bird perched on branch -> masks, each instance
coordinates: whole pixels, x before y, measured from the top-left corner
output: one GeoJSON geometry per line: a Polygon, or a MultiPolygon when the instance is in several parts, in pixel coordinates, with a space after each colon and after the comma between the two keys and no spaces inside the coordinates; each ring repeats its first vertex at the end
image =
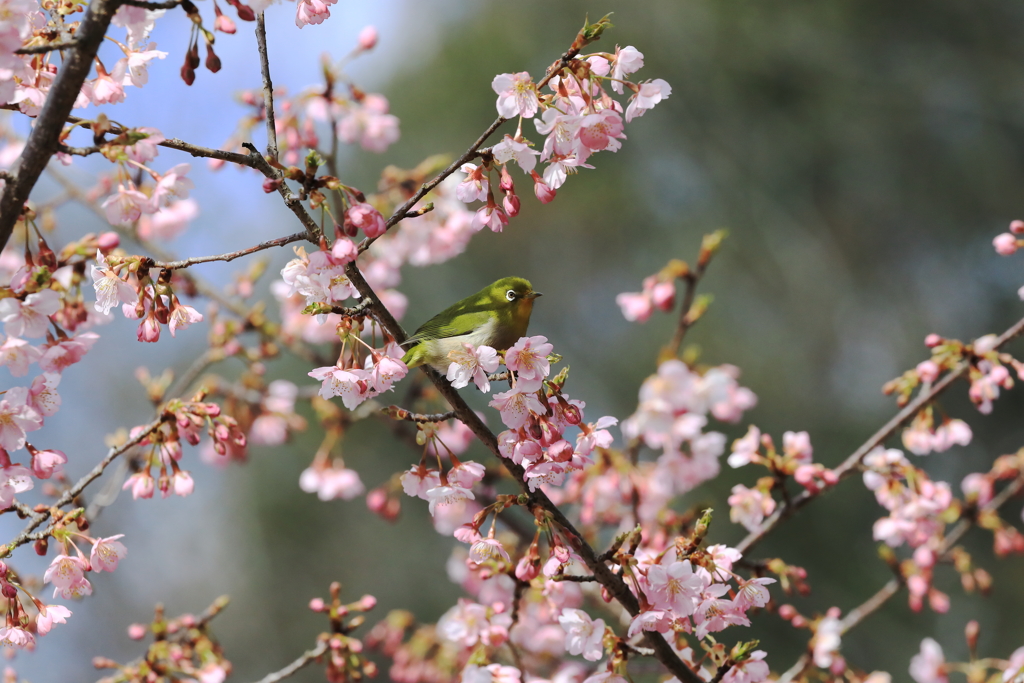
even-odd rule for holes
{"type": "Polygon", "coordinates": [[[451,362],[448,357],[449,351],[462,350],[464,342],[477,346],[486,345],[500,351],[506,350],[526,334],[535,299],[543,294],[534,291],[530,282],[520,277],[505,277],[443,310],[421,326],[402,346],[412,345],[401,360],[410,368],[428,364],[442,374],[446,373],[451,362]]]}

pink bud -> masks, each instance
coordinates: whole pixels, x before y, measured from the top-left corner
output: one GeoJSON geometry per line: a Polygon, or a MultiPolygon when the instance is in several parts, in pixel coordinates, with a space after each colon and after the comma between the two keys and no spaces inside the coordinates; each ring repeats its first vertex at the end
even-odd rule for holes
{"type": "Polygon", "coordinates": [[[928,596],[929,605],[934,612],[939,613],[944,613],[948,612],[950,605],[949,596],[933,588],[929,593],[928,596]]]}
{"type": "Polygon", "coordinates": [[[514,183],[512,178],[508,171],[506,166],[502,165],[500,172],[500,178],[499,187],[501,191],[506,193],[510,192],[514,192],[514,183]]]}
{"type": "Polygon", "coordinates": [[[277,190],[281,185],[284,179],[278,179],[268,178],[263,181],[262,187],[265,193],[271,193],[277,190]]]}
{"type": "Polygon", "coordinates": [[[331,249],[331,254],[334,259],[341,263],[348,263],[355,260],[358,255],[358,250],[355,244],[350,239],[342,237],[336,240],[331,249]]]}
{"type": "Polygon", "coordinates": [[[791,624],[796,628],[803,628],[807,626],[807,622],[805,618],[800,615],[795,615],[791,621],[791,624]]]}
{"type": "Polygon", "coordinates": [[[660,282],[654,285],[651,291],[651,297],[654,304],[657,308],[665,312],[671,311],[674,306],[676,291],[674,282],[670,281],[666,282],[660,282]]]}
{"type": "Polygon", "coordinates": [[[376,29],[373,25],[368,25],[361,30],[358,36],[358,45],[361,50],[370,50],[374,48],[378,40],[378,34],[376,29]]]}
{"type": "Polygon", "coordinates": [[[137,341],[154,343],[158,341],[160,336],[160,325],[153,314],[145,317],[138,327],[137,332],[137,341]]]}
{"type": "Polygon", "coordinates": [[[521,581],[527,582],[531,581],[539,575],[540,570],[540,566],[539,562],[534,561],[528,556],[524,556],[517,564],[515,572],[516,577],[521,581]]]}
{"type": "Polygon", "coordinates": [[[1012,233],[1003,233],[996,236],[993,240],[993,244],[998,255],[1008,256],[1014,254],[1018,249],[1017,238],[1012,233]]]}
{"type": "Polygon", "coordinates": [[[514,217],[519,214],[520,206],[520,201],[517,195],[513,194],[508,194],[504,197],[503,204],[505,211],[509,217],[514,217]]]}
{"type": "Polygon", "coordinates": [[[366,503],[369,510],[378,514],[385,507],[388,497],[386,492],[380,488],[376,488],[367,493],[366,498],[366,503]]]}
{"type": "Polygon", "coordinates": [[[180,470],[175,473],[173,479],[174,487],[174,491],[176,495],[184,497],[189,495],[193,492],[194,486],[194,482],[189,473],[183,470],[180,470]]]}
{"type": "Polygon", "coordinates": [[[114,249],[119,246],[119,237],[117,233],[108,231],[100,234],[97,239],[97,244],[100,250],[106,252],[114,249]]]}
{"type": "Polygon", "coordinates": [[[220,14],[215,18],[214,29],[227,34],[234,34],[237,30],[234,22],[228,15],[220,14]]]}
{"type": "Polygon", "coordinates": [[[924,341],[925,345],[929,348],[933,348],[937,346],[942,342],[942,338],[938,335],[934,333],[927,335],[924,341]]]}
{"type": "Polygon", "coordinates": [[[353,204],[346,212],[346,217],[355,227],[363,230],[367,237],[373,239],[385,233],[387,229],[385,220],[380,212],[369,203],[361,203],[353,204]]]}
{"type": "Polygon", "coordinates": [[[556,191],[546,184],[542,178],[535,172],[531,172],[534,182],[534,191],[537,198],[541,203],[546,204],[552,201],[556,195],[556,191]]]}
{"type": "Polygon", "coordinates": [[[364,611],[369,611],[375,608],[378,600],[373,596],[368,594],[361,597],[359,602],[360,608],[364,611]]]}
{"type": "Polygon", "coordinates": [[[916,370],[922,382],[933,383],[938,379],[940,368],[934,361],[927,360],[920,363],[916,366],[916,370]]]}
{"type": "Polygon", "coordinates": [[[1020,234],[1024,233],[1024,221],[1020,220],[1015,220],[1010,223],[1009,229],[1012,233],[1016,234],[1020,234]]]}
{"type": "Polygon", "coordinates": [[[916,549],[913,555],[914,562],[920,567],[924,569],[931,568],[935,562],[935,552],[924,546],[921,546],[916,549]]]}
{"type": "Polygon", "coordinates": [[[309,603],[309,607],[312,611],[317,612],[323,612],[325,609],[325,604],[322,598],[312,598],[309,603]]]}
{"type": "Polygon", "coordinates": [[[146,626],[136,623],[129,625],[127,631],[128,637],[133,640],[140,640],[145,637],[147,630],[146,626]]]}
{"type": "Polygon", "coordinates": [[[779,616],[785,620],[788,621],[792,619],[797,616],[797,612],[795,607],[789,604],[785,604],[780,606],[778,612],[779,616]]]}

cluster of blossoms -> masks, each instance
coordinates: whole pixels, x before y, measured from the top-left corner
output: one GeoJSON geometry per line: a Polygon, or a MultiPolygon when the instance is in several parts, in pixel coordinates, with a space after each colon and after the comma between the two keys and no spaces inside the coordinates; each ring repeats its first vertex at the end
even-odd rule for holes
{"type": "Polygon", "coordinates": [[[718,459],[725,450],[726,437],[719,432],[705,431],[709,415],[724,422],[736,422],[756,404],[756,396],[748,389],[737,384],[738,369],[730,365],[708,368],[702,372],[692,369],[680,360],[672,359],[661,363],[656,374],[647,378],[640,388],[638,409],[622,423],[624,437],[663,452],[655,463],[641,463],[641,474],[645,488],[640,513],[641,519],[651,519],[674,496],[690,491],[701,483],[717,476],[720,469],[718,459]]]}
{"type": "Polygon", "coordinates": [[[631,322],[647,322],[655,308],[667,313],[674,308],[676,300],[676,280],[689,276],[689,269],[686,263],[678,260],[672,260],[667,266],[657,273],[648,277],[643,280],[643,288],[641,292],[624,292],[617,295],[616,302],[620,308],[625,319],[631,322]]]}
{"type": "Polygon", "coordinates": [[[1024,647],[1020,647],[1013,651],[1008,659],[1004,660],[990,657],[980,658],[976,656],[980,627],[977,621],[969,621],[965,629],[965,634],[972,661],[962,663],[948,662],[940,644],[932,638],[922,640],[919,653],[910,660],[909,674],[916,683],[948,683],[950,672],[964,672],[970,680],[1002,681],[1000,683],[1021,683],[1024,679],[1024,647]]]}
{"type": "MultiPolygon", "coordinates": [[[[204,429],[211,439],[215,451],[221,456],[245,450],[247,438],[233,417],[222,414],[220,406],[214,403],[205,403],[201,394],[188,401],[172,400],[165,407],[165,414],[169,417],[137,443],[142,447],[150,447],[147,455],[140,459],[140,468],[125,480],[123,490],[131,490],[134,499],[151,498],[157,488],[165,499],[170,495],[189,496],[194,488],[194,482],[189,472],[180,468],[179,462],[183,454],[182,439],[194,446],[199,445],[204,429]],[[158,467],[158,476],[154,479],[151,470],[158,467]]],[[[130,436],[135,437],[141,432],[142,428],[136,427],[130,436]]]]}
{"type": "Polygon", "coordinates": [[[732,494],[728,500],[731,507],[730,515],[733,522],[740,523],[750,531],[755,531],[766,517],[772,514],[776,504],[770,493],[779,483],[782,477],[791,477],[809,493],[813,494],[838,483],[838,477],[832,470],[812,461],[813,450],[808,433],[787,431],[783,435],[783,447],[781,453],[777,451],[770,435],[762,434],[756,426],[751,425],[745,436],[734,441],[728,462],[731,467],[736,468],[749,464],[759,464],[767,468],[774,476],[761,478],[752,490],[741,484],[733,487],[732,494]]]}
{"type": "Polygon", "coordinates": [[[480,165],[469,163],[461,167],[467,176],[457,189],[457,197],[466,204],[479,200],[486,203],[474,215],[472,226],[476,231],[485,227],[499,233],[511,218],[519,213],[520,203],[509,168],[512,162],[533,180],[535,197],[543,203],[551,202],[568,177],[582,168],[594,168],[587,162],[598,151],[618,151],[624,138],[623,105],[606,90],[606,85],[621,96],[626,88],[632,92],[625,110],[625,123],[641,115],[671,94],[671,86],[661,78],[636,84],[625,79],[644,65],[643,54],[631,45],[611,53],[596,53],[573,58],[565,68],[536,84],[527,72],[499,74],[491,82],[497,96],[496,109],[502,118],[533,118],[537,133],[545,137],[541,151],[534,149],[534,144],[523,136],[521,125],[515,136],[507,136],[493,147],[480,165]],[[503,196],[501,207],[496,203],[491,172],[496,170],[499,177],[498,187],[503,196]],[[536,170],[538,162],[547,164],[541,175],[536,170]],[[541,86],[546,84],[552,94],[544,94],[541,86]]]}
{"type": "Polygon", "coordinates": [[[125,318],[141,320],[137,329],[137,339],[141,342],[158,342],[163,324],[167,326],[173,338],[178,330],[186,328],[192,324],[203,320],[203,316],[195,308],[181,303],[173,290],[171,282],[171,272],[147,267],[146,259],[135,257],[106,256],[99,254],[90,269],[96,296],[95,309],[104,316],[108,315],[111,309],[119,305],[125,318]]]}
{"type": "MultiPolygon", "coordinates": [[[[59,42],[66,33],[77,27],[78,22],[66,22],[64,11],[51,13],[42,11],[39,3],[32,0],[4,0],[0,9],[0,103],[16,105],[22,113],[34,117],[38,115],[56,76],[58,65],[52,60],[53,52],[38,54],[15,54],[18,49],[45,46],[52,42],[59,42]]],[[[155,43],[148,43],[147,38],[162,10],[152,11],[130,6],[121,6],[111,22],[127,29],[126,44],[113,40],[124,54],[109,71],[100,60],[96,59],[96,77],[85,80],[74,104],[75,109],[91,105],[115,104],[125,101],[127,87],[143,87],[148,81],[148,66],[152,60],[165,58],[168,53],[157,50],[155,43]]],[[[72,13],[82,8],[69,4],[72,13]]]]}

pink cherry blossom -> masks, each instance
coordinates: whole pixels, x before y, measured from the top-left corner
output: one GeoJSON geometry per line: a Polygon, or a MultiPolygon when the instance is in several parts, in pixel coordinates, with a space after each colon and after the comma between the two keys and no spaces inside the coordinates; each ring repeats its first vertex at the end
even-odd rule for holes
{"type": "Polygon", "coordinates": [[[43,479],[49,479],[55,474],[59,475],[62,471],[63,465],[67,463],[67,457],[62,451],[56,450],[37,450],[32,453],[31,458],[31,468],[36,477],[43,479]]]}
{"type": "MultiPolygon", "coordinates": [[[[124,148],[125,153],[128,158],[139,163],[145,164],[151,161],[157,157],[159,152],[159,143],[163,142],[167,139],[158,129],[150,127],[140,127],[135,129],[135,132],[146,135],[133,144],[124,148]]],[[[167,53],[160,53],[165,56],[167,53]]]]}
{"type": "Polygon", "coordinates": [[[470,489],[484,478],[485,472],[485,467],[478,463],[471,461],[464,461],[450,470],[447,475],[449,483],[453,486],[470,489]]]}
{"type": "Polygon", "coordinates": [[[97,105],[106,104],[114,104],[123,102],[125,98],[124,85],[128,65],[128,61],[124,59],[117,62],[114,68],[110,73],[106,72],[98,61],[96,67],[97,77],[90,82],[89,97],[93,104],[97,105]]]}
{"type": "Polygon", "coordinates": [[[621,114],[611,109],[607,109],[598,113],[586,115],[581,121],[578,135],[579,141],[588,149],[594,152],[605,150],[615,152],[621,147],[620,139],[625,139],[621,114]]]}
{"type": "Polygon", "coordinates": [[[1022,683],[1024,680],[1024,647],[1019,647],[1011,655],[1004,671],[1002,679],[1003,683],[1022,683]]]}
{"type": "Polygon", "coordinates": [[[109,313],[111,309],[122,304],[135,304],[139,298],[139,294],[134,287],[124,280],[108,267],[104,256],[100,253],[95,264],[91,266],[91,275],[96,296],[95,310],[105,315],[109,313]]]}
{"type": "Polygon", "coordinates": [[[36,619],[36,629],[39,635],[47,635],[52,628],[54,624],[65,624],[67,619],[73,614],[69,609],[61,605],[55,604],[41,606],[39,613],[36,619]]]}
{"type": "Polygon", "coordinates": [[[151,209],[150,198],[138,190],[131,183],[127,188],[124,184],[119,184],[117,192],[109,196],[101,205],[105,212],[108,221],[113,225],[124,225],[133,223],[139,219],[143,212],[150,213],[151,209]]]}
{"type": "Polygon", "coordinates": [[[722,679],[722,683],[759,683],[767,679],[770,672],[769,666],[764,660],[767,653],[761,650],[755,650],[749,654],[748,658],[734,664],[722,679]]]}
{"type": "Polygon", "coordinates": [[[499,115],[507,119],[518,117],[532,118],[540,107],[535,86],[528,72],[521,72],[513,74],[498,74],[492,81],[492,88],[498,95],[496,106],[499,115]]]}
{"type": "Polygon", "coordinates": [[[127,555],[127,548],[117,540],[124,536],[120,534],[114,536],[98,539],[93,545],[90,557],[90,563],[93,571],[100,572],[104,571],[113,572],[117,568],[119,561],[127,555]]]}
{"type": "Polygon", "coordinates": [[[61,309],[60,295],[51,288],[28,295],[23,302],[13,297],[0,299],[0,321],[5,322],[5,334],[16,337],[40,337],[46,334],[50,322],[49,317],[61,309]]]}
{"type": "MultiPolygon", "coordinates": [[[[186,497],[192,494],[194,490],[194,481],[189,472],[184,470],[177,470],[172,477],[172,484],[171,489],[175,495],[182,497],[186,497]]],[[[167,497],[168,493],[163,496],[167,497]]]]}
{"type": "MultiPolygon", "coordinates": [[[[32,471],[22,466],[9,464],[0,469],[0,509],[7,509],[14,503],[16,494],[32,489],[34,485],[32,477],[32,471]]],[[[5,451],[0,450],[0,455],[7,455],[5,451]]]]}
{"type": "Polygon", "coordinates": [[[76,556],[71,556],[64,554],[60,554],[53,559],[43,575],[43,582],[52,584],[57,588],[66,588],[84,580],[84,572],[88,570],[88,564],[84,558],[76,556]]]}
{"type": "Polygon", "coordinates": [[[178,303],[172,308],[168,327],[173,337],[178,329],[185,329],[191,324],[203,321],[203,315],[192,307],[178,303]]]}
{"type": "Polygon", "coordinates": [[[348,409],[353,410],[370,397],[370,388],[371,376],[367,371],[359,369],[344,370],[335,366],[328,366],[317,368],[307,374],[312,377],[323,382],[319,393],[321,397],[328,399],[334,396],[341,396],[344,404],[348,409]]]}
{"type": "Polygon", "coordinates": [[[709,633],[721,631],[732,625],[750,626],[750,622],[744,613],[734,601],[722,598],[728,591],[728,586],[721,584],[714,584],[705,589],[703,599],[694,612],[695,635],[702,639],[709,633]]]}
{"type": "Polygon", "coordinates": [[[500,411],[503,423],[510,429],[517,429],[523,426],[532,414],[540,414],[545,412],[544,405],[538,397],[535,390],[527,391],[518,386],[506,392],[495,394],[493,400],[488,404],[500,411]]]}
{"type": "Polygon", "coordinates": [[[446,376],[454,388],[467,387],[470,381],[474,382],[480,391],[489,393],[490,385],[487,374],[496,371],[499,364],[497,353],[492,347],[482,345],[478,347],[466,342],[461,349],[457,349],[449,352],[448,357],[451,362],[446,376]]]}
{"type": "Polygon", "coordinates": [[[624,48],[616,48],[616,52],[614,57],[611,77],[616,80],[612,82],[612,89],[619,94],[624,94],[623,85],[620,81],[624,79],[626,75],[634,73],[644,66],[644,55],[631,45],[624,48]]]}
{"type": "Polygon", "coordinates": [[[191,167],[187,162],[175,166],[162,176],[157,183],[150,201],[150,206],[146,213],[155,212],[158,208],[168,206],[172,200],[188,198],[190,190],[195,187],[194,182],[186,176],[191,167]]]}
{"type": "Polygon", "coordinates": [[[584,611],[577,609],[563,609],[558,618],[558,622],[566,632],[565,646],[569,654],[582,655],[587,661],[599,661],[605,653],[602,643],[605,632],[605,622],[601,619],[594,620],[584,611]]]}
{"type": "Polygon", "coordinates": [[[122,487],[122,490],[127,490],[131,488],[133,499],[147,499],[152,498],[155,488],[155,482],[153,478],[147,471],[133,473],[127,478],[122,487]]]}
{"type": "Polygon", "coordinates": [[[616,303],[620,308],[625,319],[631,322],[646,322],[650,317],[654,309],[653,302],[650,296],[645,293],[624,292],[616,295],[616,303]]]}
{"type": "Polygon", "coordinates": [[[627,108],[625,117],[627,123],[640,116],[660,102],[670,96],[672,90],[670,85],[662,79],[657,79],[640,85],[639,92],[634,95],[627,108]]]}
{"type": "Polygon", "coordinates": [[[410,470],[402,474],[401,481],[403,489],[407,495],[427,500],[427,492],[430,490],[440,486],[440,474],[435,470],[427,470],[424,468],[415,467],[410,470]]]}
{"type": "Polygon", "coordinates": [[[31,345],[25,340],[12,336],[6,339],[0,346],[0,367],[6,366],[13,377],[21,377],[28,373],[30,364],[37,361],[42,355],[42,351],[38,348],[31,345]]]}
{"type": "Polygon", "coordinates": [[[9,451],[15,451],[24,447],[27,433],[41,428],[43,423],[42,417],[26,403],[28,391],[22,387],[16,387],[8,390],[0,399],[0,447],[9,451]]]}
{"type": "Polygon", "coordinates": [[[366,202],[354,204],[347,210],[345,216],[355,227],[363,231],[366,237],[373,239],[383,235],[387,228],[384,217],[376,208],[366,202]]]}
{"type": "Polygon", "coordinates": [[[317,493],[318,498],[323,501],[337,499],[350,500],[364,493],[365,488],[357,472],[335,462],[334,466],[325,468],[313,466],[304,470],[300,476],[299,484],[301,489],[308,493],[317,493]]]}
{"type": "MultiPolygon", "coordinates": [[[[124,59],[126,73],[122,84],[126,86],[131,85],[138,87],[144,86],[148,81],[148,63],[154,59],[163,59],[167,56],[166,52],[156,50],[156,43],[151,43],[141,50],[130,49],[124,59]]],[[[139,159],[140,162],[145,163],[145,161],[139,159]]]]}
{"type": "Polygon", "coordinates": [[[666,633],[671,629],[674,618],[672,613],[668,611],[655,609],[641,612],[634,617],[631,622],[626,636],[631,638],[640,633],[653,631],[662,633],[666,633]]]}
{"type": "Polygon", "coordinates": [[[524,142],[513,140],[510,136],[506,135],[503,140],[494,146],[492,152],[496,161],[503,164],[513,161],[518,164],[524,173],[531,173],[535,168],[539,152],[532,149],[524,142]]]}
{"type": "Polygon", "coordinates": [[[756,426],[750,425],[746,434],[742,438],[738,439],[733,442],[732,451],[727,462],[732,468],[737,468],[751,463],[757,455],[760,447],[761,432],[756,426]]]}
{"type": "Polygon", "coordinates": [[[508,224],[508,217],[502,209],[488,204],[477,210],[472,219],[471,226],[474,231],[478,231],[487,226],[493,232],[502,232],[504,227],[508,224]]]}
{"type": "Polygon", "coordinates": [[[200,212],[196,201],[190,198],[171,202],[148,215],[142,215],[139,220],[138,227],[139,235],[145,239],[159,239],[168,241],[172,240],[182,233],[188,226],[189,222],[196,218],[200,212]]]}
{"type": "Polygon", "coordinates": [[[445,506],[465,500],[474,500],[475,497],[471,490],[455,485],[444,485],[442,484],[426,491],[426,498],[429,504],[428,507],[430,514],[433,515],[437,506],[445,506]]]}
{"type": "Polygon", "coordinates": [[[99,337],[95,332],[86,332],[69,339],[65,339],[47,347],[39,361],[40,366],[44,372],[58,374],[71,365],[80,361],[93,345],[99,337]]]}
{"type": "Polygon", "coordinates": [[[998,255],[1007,256],[1014,254],[1018,248],[1018,244],[1016,235],[1009,233],[1003,233],[996,236],[993,240],[993,245],[998,255]]]}
{"type": "Polygon", "coordinates": [[[648,569],[646,594],[656,608],[671,610],[677,617],[684,617],[693,614],[702,594],[710,582],[704,572],[695,572],[689,560],[674,562],[667,566],[659,564],[653,565],[648,569]]]}
{"type": "Polygon", "coordinates": [[[381,94],[367,94],[361,102],[352,103],[347,113],[338,123],[337,130],[339,137],[347,143],[358,142],[363,149],[379,153],[386,151],[389,146],[398,140],[400,135],[398,118],[389,113],[389,101],[381,94]]]}
{"type": "Polygon", "coordinates": [[[469,560],[477,564],[481,564],[487,562],[511,562],[510,557],[498,540],[493,538],[487,538],[475,541],[470,549],[469,556],[469,560]]]}
{"type": "Polygon", "coordinates": [[[467,174],[466,178],[456,186],[456,195],[459,200],[467,204],[476,201],[486,201],[489,187],[486,175],[482,166],[466,163],[459,169],[467,174]]]}
{"type": "Polygon", "coordinates": [[[18,649],[33,649],[35,645],[35,639],[32,633],[25,629],[17,626],[6,626],[0,629],[0,646],[3,646],[18,649]]]}
{"type": "Polygon", "coordinates": [[[338,0],[297,0],[295,23],[299,28],[312,24],[320,24],[331,15],[329,5],[333,4],[338,0]]]}
{"type": "Polygon", "coordinates": [[[381,393],[391,390],[393,384],[405,377],[408,372],[408,367],[400,360],[404,353],[398,345],[391,343],[385,353],[375,358],[370,370],[370,379],[374,391],[381,393]]]}
{"type": "Polygon", "coordinates": [[[745,611],[754,607],[760,608],[766,606],[770,598],[769,591],[764,587],[777,581],[772,578],[763,577],[746,580],[739,580],[739,584],[736,592],[735,602],[740,609],[745,611]]]}
{"type": "Polygon", "coordinates": [[[537,390],[550,371],[550,364],[547,357],[553,350],[553,345],[548,342],[546,337],[539,335],[521,338],[506,352],[505,361],[507,369],[517,372],[517,381],[523,382],[525,390],[537,390]]]}
{"type": "Polygon", "coordinates": [[[806,431],[800,432],[786,431],[783,436],[783,450],[785,454],[798,462],[810,463],[812,459],[813,451],[810,440],[809,435],[806,431]]]}
{"type": "Polygon", "coordinates": [[[948,683],[948,676],[943,651],[940,645],[934,640],[926,637],[921,643],[920,652],[912,658],[909,670],[910,676],[918,683],[948,683]]]}

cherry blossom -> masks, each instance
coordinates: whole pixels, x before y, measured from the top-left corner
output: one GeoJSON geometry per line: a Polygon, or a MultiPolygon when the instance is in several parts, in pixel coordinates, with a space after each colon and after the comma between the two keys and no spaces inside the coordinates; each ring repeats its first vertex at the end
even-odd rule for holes
{"type": "Polygon", "coordinates": [[[476,347],[467,342],[463,344],[463,349],[450,351],[448,356],[451,361],[446,376],[454,388],[467,387],[470,381],[474,382],[481,392],[490,392],[490,384],[487,376],[498,368],[499,362],[495,349],[484,345],[476,347]]]}
{"type": "Polygon", "coordinates": [[[566,632],[566,639],[565,646],[569,654],[582,655],[587,661],[599,661],[605,653],[602,643],[605,631],[605,622],[601,619],[594,620],[584,611],[577,609],[563,609],[557,620],[566,632]]]}
{"type": "Polygon", "coordinates": [[[649,82],[641,84],[638,91],[631,100],[626,110],[625,118],[627,123],[640,116],[671,95],[672,87],[662,79],[656,79],[649,82]]]}
{"type": "Polygon", "coordinates": [[[8,390],[0,399],[0,448],[10,451],[17,451],[25,446],[26,433],[39,429],[42,425],[42,417],[26,403],[28,391],[20,386],[8,390]]]}
{"type": "Polygon", "coordinates": [[[175,305],[172,307],[168,327],[173,337],[178,329],[185,329],[191,324],[203,321],[203,315],[190,306],[183,305],[175,301],[175,305]]]}
{"type": "Polygon", "coordinates": [[[651,566],[647,573],[647,588],[645,592],[655,607],[670,610],[677,616],[684,617],[693,614],[704,591],[708,588],[710,582],[705,572],[695,571],[689,560],[674,562],[666,566],[660,564],[651,566]]]}
{"type": "Polygon", "coordinates": [[[299,485],[302,490],[308,493],[317,493],[318,498],[325,501],[335,499],[350,500],[361,495],[365,492],[365,488],[357,472],[336,463],[331,467],[321,467],[313,466],[303,471],[300,476],[299,485]]]}
{"type": "Polygon", "coordinates": [[[530,76],[526,71],[513,74],[506,73],[495,76],[492,82],[492,88],[498,95],[496,106],[499,115],[507,119],[519,116],[530,118],[534,116],[539,108],[539,103],[536,88],[530,76]]]}
{"type": "Polygon", "coordinates": [[[71,611],[62,605],[52,604],[50,605],[41,605],[39,613],[36,619],[36,630],[39,635],[47,635],[52,628],[54,624],[65,624],[68,617],[72,615],[71,611]]]}
{"type": "Polygon", "coordinates": [[[96,263],[91,266],[90,271],[96,295],[95,310],[105,315],[109,313],[111,309],[122,304],[134,304],[138,301],[139,295],[135,288],[123,279],[108,267],[105,257],[100,253],[96,258],[96,263]]]}
{"type": "Polygon", "coordinates": [[[940,645],[934,639],[926,638],[921,643],[920,652],[912,658],[909,670],[910,676],[918,683],[948,683],[948,677],[946,671],[944,654],[940,645]]]}
{"type": "Polygon", "coordinates": [[[127,555],[127,548],[117,540],[124,536],[121,534],[109,537],[97,539],[93,545],[90,557],[91,570],[98,572],[106,571],[113,572],[117,568],[119,561],[127,555]]]}
{"type": "Polygon", "coordinates": [[[346,115],[338,122],[337,131],[340,138],[347,143],[358,142],[363,149],[379,153],[386,151],[388,147],[399,139],[399,119],[389,113],[389,102],[383,95],[369,94],[360,102],[352,103],[346,115]]]}
{"type": "Polygon", "coordinates": [[[513,161],[518,164],[524,173],[531,173],[535,167],[539,153],[529,147],[525,142],[513,140],[510,136],[506,135],[503,140],[494,146],[492,152],[496,161],[503,164],[513,161]]]}
{"type": "Polygon", "coordinates": [[[60,295],[52,289],[47,289],[27,296],[24,301],[11,297],[0,299],[0,321],[4,322],[6,334],[13,337],[40,337],[46,334],[50,322],[49,317],[61,309],[60,295]]]}
{"type": "Polygon", "coordinates": [[[6,366],[13,377],[20,377],[28,374],[30,364],[37,362],[43,353],[40,349],[31,345],[25,340],[12,336],[6,339],[0,346],[0,367],[6,366]]]}
{"type": "Polygon", "coordinates": [[[506,367],[517,374],[517,381],[522,382],[524,391],[531,390],[535,391],[540,388],[542,380],[547,377],[550,372],[550,364],[547,357],[553,350],[553,345],[548,342],[546,337],[538,335],[531,337],[524,337],[518,340],[506,353],[505,359],[506,367]]]}
{"type": "Polygon", "coordinates": [[[138,190],[131,183],[127,187],[123,184],[119,184],[117,192],[109,196],[101,205],[105,212],[108,221],[113,225],[124,225],[138,221],[143,212],[152,213],[150,198],[138,190]]]}
{"type": "Polygon", "coordinates": [[[620,81],[626,76],[639,70],[644,64],[644,55],[631,45],[624,48],[616,48],[611,74],[611,78],[615,79],[611,85],[613,90],[620,94],[624,94],[623,85],[620,81]]]}
{"type": "Polygon", "coordinates": [[[499,410],[504,424],[511,429],[517,429],[523,426],[532,414],[544,413],[544,406],[535,391],[525,390],[518,386],[508,391],[495,394],[489,405],[499,410]]]}
{"type": "Polygon", "coordinates": [[[765,651],[755,650],[745,659],[734,664],[722,679],[723,683],[758,683],[767,679],[770,672],[769,666],[764,660],[767,655],[765,651]]]}

